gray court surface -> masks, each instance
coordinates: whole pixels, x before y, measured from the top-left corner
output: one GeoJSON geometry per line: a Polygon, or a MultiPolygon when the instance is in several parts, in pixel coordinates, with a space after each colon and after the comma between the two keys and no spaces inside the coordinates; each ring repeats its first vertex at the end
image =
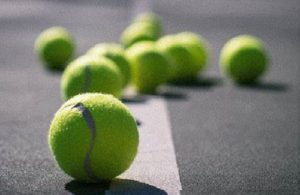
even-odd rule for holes
{"type": "MultiPolygon", "coordinates": [[[[163,0],[154,2],[153,9],[162,17],[166,33],[172,33],[189,30],[199,33],[210,42],[212,58],[209,68],[197,82],[178,85],[164,86],[162,93],[156,97],[147,96],[145,101],[127,101],[128,106],[133,108],[145,105],[157,98],[166,106],[171,132],[170,141],[173,145],[177,164],[181,186],[180,194],[300,194],[300,164],[300,127],[299,85],[300,67],[300,2],[296,0],[242,0],[238,1],[234,0],[163,0]],[[256,35],[265,41],[272,60],[271,65],[261,84],[250,87],[235,86],[224,78],[218,68],[218,58],[220,49],[229,38],[244,33],[256,35]]],[[[89,185],[76,182],[59,170],[50,153],[47,143],[48,128],[53,115],[62,103],[60,92],[60,73],[46,71],[36,59],[33,53],[34,40],[41,30],[54,25],[62,25],[69,29],[76,39],[78,55],[82,54],[97,42],[113,42],[118,41],[120,34],[132,16],[133,1],[120,1],[116,0],[106,1],[58,1],[5,1],[0,1],[0,194],[109,194],[109,186],[89,185]]],[[[163,178],[157,177],[157,183],[150,184],[146,178],[134,179],[127,177],[113,181],[125,189],[132,188],[127,193],[167,194],[160,182],[163,178]]],[[[142,117],[141,124],[146,125],[150,121],[142,117]]],[[[118,190],[117,195],[127,191],[118,190]]],[[[156,127],[160,129],[160,123],[155,123],[156,127]]]]}

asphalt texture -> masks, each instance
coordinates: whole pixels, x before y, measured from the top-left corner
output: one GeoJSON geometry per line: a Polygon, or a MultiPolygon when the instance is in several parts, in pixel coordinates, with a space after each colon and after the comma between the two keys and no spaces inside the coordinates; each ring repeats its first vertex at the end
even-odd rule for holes
{"type": "MultiPolygon", "coordinates": [[[[210,42],[212,58],[209,69],[196,82],[179,85],[170,85],[165,87],[166,92],[163,96],[167,103],[182,188],[181,194],[299,194],[300,166],[299,142],[300,134],[300,95],[299,91],[300,61],[300,2],[296,0],[283,1],[277,0],[270,0],[237,1],[233,0],[215,1],[208,0],[194,1],[165,0],[155,2],[153,9],[162,17],[166,33],[172,33],[189,30],[199,33],[210,42]],[[218,67],[218,56],[223,45],[230,37],[244,33],[256,35],[265,41],[271,58],[271,65],[261,83],[253,87],[236,86],[224,78],[218,67]]],[[[95,186],[85,187],[68,177],[58,169],[50,153],[47,143],[48,128],[53,115],[62,103],[60,92],[60,73],[50,72],[42,67],[33,52],[34,40],[42,30],[54,25],[62,25],[70,30],[77,42],[77,55],[84,54],[86,50],[98,42],[118,41],[121,33],[131,18],[132,1],[60,1],[0,1],[0,194],[66,194],[67,192],[75,194],[100,192],[95,186]]],[[[121,181],[127,185],[136,185],[131,181],[121,181]]]]}

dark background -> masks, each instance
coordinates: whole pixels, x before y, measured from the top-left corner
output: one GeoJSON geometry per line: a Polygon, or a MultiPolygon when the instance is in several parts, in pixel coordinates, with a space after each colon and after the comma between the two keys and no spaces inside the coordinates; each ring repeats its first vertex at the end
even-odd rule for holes
{"type": "MultiPolygon", "coordinates": [[[[299,107],[300,26],[300,2],[296,0],[205,0],[197,1],[163,0],[154,2],[153,8],[162,18],[166,33],[172,33],[189,30],[199,33],[210,42],[212,58],[209,68],[202,79],[195,83],[181,86],[167,86],[173,95],[165,97],[170,115],[177,160],[183,190],[182,194],[240,193],[285,194],[299,194],[300,165],[299,142],[299,107]],[[272,60],[271,65],[261,84],[251,87],[238,87],[225,80],[218,68],[218,58],[220,49],[229,38],[244,33],[256,35],[265,41],[272,60]]],[[[50,73],[43,69],[33,54],[34,39],[44,29],[54,25],[62,25],[69,29],[76,39],[79,55],[98,42],[116,42],[132,16],[133,1],[66,1],[56,1],[0,1],[0,193],[4,194],[25,193],[23,194],[44,193],[56,194],[73,192],[74,182],[56,167],[47,145],[47,132],[50,121],[62,102],[60,95],[60,73],[50,73]]]]}

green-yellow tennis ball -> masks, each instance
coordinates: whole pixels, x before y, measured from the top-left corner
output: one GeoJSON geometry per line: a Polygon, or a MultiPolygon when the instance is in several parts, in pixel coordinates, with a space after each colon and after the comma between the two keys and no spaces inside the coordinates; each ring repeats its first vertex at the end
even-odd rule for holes
{"type": "Polygon", "coordinates": [[[158,40],[156,44],[159,50],[166,55],[171,59],[173,65],[173,69],[172,74],[170,78],[171,81],[178,81],[189,80],[197,75],[199,68],[190,49],[189,49],[183,44],[179,41],[175,35],[167,35],[169,36],[165,36],[158,40]]]}
{"type": "Polygon", "coordinates": [[[263,42],[259,39],[253,36],[249,35],[241,35],[231,39],[226,43],[221,51],[220,60],[220,65],[223,70],[234,82],[242,84],[251,84],[257,81],[262,75],[265,71],[267,67],[268,63],[268,59],[266,50],[265,50],[263,42]]]}
{"type": "Polygon", "coordinates": [[[101,43],[97,44],[93,47],[87,52],[87,55],[95,55],[99,57],[101,57],[103,56],[108,58],[114,62],[119,68],[122,74],[123,86],[124,87],[129,83],[130,79],[130,66],[129,62],[125,56],[125,52],[123,48],[119,45],[114,43],[101,43]]]}
{"type": "Polygon", "coordinates": [[[135,88],[138,92],[143,93],[154,93],[158,86],[166,82],[169,76],[170,72],[170,64],[168,58],[157,50],[156,45],[152,42],[147,41],[141,42],[135,44],[129,48],[126,52],[127,56],[130,61],[132,73],[132,81],[135,88]]]}
{"type": "Polygon", "coordinates": [[[162,25],[161,24],[161,18],[160,20],[159,16],[152,12],[145,12],[140,14],[139,14],[134,18],[133,22],[145,22],[157,25],[158,26],[162,25]]]}
{"type": "Polygon", "coordinates": [[[133,21],[135,23],[139,23],[139,22],[151,24],[158,35],[160,35],[162,33],[162,29],[161,20],[159,16],[154,13],[150,12],[144,12],[146,13],[142,13],[136,16],[133,21]]]}
{"type": "Polygon", "coordinates": [[[52,69],[64,69],[68,62],[72,57],[75,49],[75,44],[73,39],[69,32],[64,28],[62,27],[51,27],[51,28],[44,30],[37,38],[35,42],[35,51],[38,56],[39,56],[40,60],[44,63],[47,68],[52,69]]]}
{"type": "Polygon", "coordinates": [[[124,31],[121,36],[121,42],[123,45],[123,46],[127,48],[134,44],[138,42],[145,41],[154,41],[158,39],[160,35],[159,35],[157,31],[153,26],[153,25],[148,23],[142,22],[136,22],[138,23],[133,23],[127,27],[124,31]]]}
{"type": "Polygon", "coordinates": [[[206,68],[208,61],[209,55],[207,45],[208,45],[206,40],[202,37],[192,32],[181,32],[183,33],[179,33],[176,35],[176,39],[178,39],[178,41],[190,50],[196,62],[197,68],[197,72],[201,72],[202,71],[206,68]]]}
{"type": "Polygon", "coordinates": [[[82,56],[71,63],[66,69],[63,74],[61,81],[61,89],[64,99],[69,99],[74,96],[82,93],[93,92],[99,92],[113,95],[116,97],[120,97],[122,93],[122,76],[120,71],[118,67],[114,63],[114,62],[104,57],[102,58],[98,58],[91,56],[82,56]]]}
{"type": "Polygon", "coordinates": [[[137,153],[139,138],[136,122],[126,106],[117,99],[110,95],[106,95],[98,93],[85,93],[87,94],[78,95],[64,103],[56,113],[50,127],[48,139],[51,150],[60,168],[67,174],[77,180],[89,182],[101,182],[114,178],[127,170],[132,163],[137,153]]]}

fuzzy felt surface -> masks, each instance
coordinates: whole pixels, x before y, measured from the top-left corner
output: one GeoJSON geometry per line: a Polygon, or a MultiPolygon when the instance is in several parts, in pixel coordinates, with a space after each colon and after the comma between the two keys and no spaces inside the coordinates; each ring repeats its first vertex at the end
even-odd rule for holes
{"type": "Polygon", "coordinates": [[[127,108],[118,100],[111,95],[95,94],[85,94],[76,96],[65,103],[55,115],[50,127],[49,136],[49,143],[53,154],[61,169],[74,178],[78,180],[91,181],[96,182],[89,175],[85,169],[85,162],[86,156],[89,151],[90,145],[93,139],[93,146],[90,152],[90,165],[92,173],[98,178],[103,180],[112,179],[126,170],[131,164],[137,152],[138,140],[138,133],[136,123],[127,108]],[[91,115],[90,117],[95,129],[95,134],[93,135],[89,123],[81,110],[75,107],[79,102],[91,115]]]}
{"type": "Polygon", "coordinates": [[[110,60],[106,58],[102,57],[97,59],[92,56],[82,56],[70,64],[66,69],[62,77],[61,82],[61,89],[63,97],[67,100],[74,96],[82,93],[91,92],[99,92],[113,95],[116,97],[120,97],[122,92],[122,76],[120,71],[116,65],[110,60]]]}

